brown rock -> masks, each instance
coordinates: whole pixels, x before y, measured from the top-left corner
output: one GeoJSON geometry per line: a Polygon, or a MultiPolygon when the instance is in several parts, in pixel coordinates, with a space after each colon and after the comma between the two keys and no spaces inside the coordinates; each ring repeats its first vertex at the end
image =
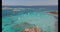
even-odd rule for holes
{"type": "Polygon", "coordinates": [[[41,29],[40,29],[37,27],[32,27],[34,28],[25,29],[24,32],[42,32],[41,29]]]}

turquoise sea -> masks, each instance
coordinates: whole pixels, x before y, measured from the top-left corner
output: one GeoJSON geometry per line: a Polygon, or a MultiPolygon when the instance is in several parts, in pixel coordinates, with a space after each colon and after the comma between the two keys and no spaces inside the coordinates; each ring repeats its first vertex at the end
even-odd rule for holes
{"type": "MultiPolygon", "coordinates": [[[[51,8],[49,9],[45,8],[47,9],[43,8],[45,9],[39,8],[34,8],[36,7],[32,8],[31,7],[29,8],[25,8],[27,7],[23,8],[20,8],[18,12],[18,10],[14,11],[14,9],[4,9],[6,10],[2,9],[2,32],[21,32],[26,28],[30,28],[36,26],[37,26],[42,29],[42,32],[57,32],[55,24],[57,20],[58,16],[54,16],[53,14],[48,14],[48,12],[58,12],[57,8],[56,10],[52,9],[54,10],[51,9],[52,7],[48,7],[51,8]],[[26,22],[30,24],[28,26],[24,25],[25,21],[26,22]],[[22,25],[20,27],[16,27],[16,24],[22,25]],[[14,27],[14,28],[13,29],[13,27],[14,27]]],[[[16,8],[18,7],[13,7],[16,8]]],[[[12,8],[11,6],[10,8],[12,8]]],[[[56,7],[55,6],[55,8],[56,8],[56,7]]]]}

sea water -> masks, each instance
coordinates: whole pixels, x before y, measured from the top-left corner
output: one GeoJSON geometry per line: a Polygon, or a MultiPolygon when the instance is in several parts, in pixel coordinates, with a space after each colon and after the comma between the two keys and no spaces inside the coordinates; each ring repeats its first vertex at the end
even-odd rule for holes
{"type": "MultiPolygon", "coordinates": [[[[28,10],[21,11],[23,10],[19,11],[7,10],[2,10],[2,17],[3,15],[2,20],[2,30],[3,28],[2,32],[22,32],[25,28],[29,28],[35,26],[35,25],[42,29],[42,32],[56,32],[56,28],[55,25],[56,19],[52,14],[48,14],[48,13],[40,10],[37,12],[38,9],[36,8],[37,9],[33,9],[36,11],[32,11],[34,10],[32,9],[28,11],[28,10]],[[14,28],[16,24],[20,24],[24,26],[22,26],[17,28],[12,29],[13,26],[14,28]],[[27,26],[25,25],[23,25],[23,22],[27,22],[31,24],[27,26]],[[40,12],[39,13],[39,11],[40,11],[40,12]]],[[[46,11],[46,10],[45,9],[45,11],[46,11]]],[[[50,11],[49,10],[49,12],[50,12],[50,11]]]]}

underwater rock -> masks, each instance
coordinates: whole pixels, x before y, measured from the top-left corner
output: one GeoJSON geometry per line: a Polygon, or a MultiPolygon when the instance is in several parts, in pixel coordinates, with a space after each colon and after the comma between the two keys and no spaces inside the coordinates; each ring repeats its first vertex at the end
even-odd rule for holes
{"type": "Polygon", "coordinates": [[[21,32],[23,31],[24,32],[41,32],[41,29],[36,26],[36,25],[28,23],[29,22],[23,22],[18,24],[17,24],[12,27],[12,30],[16,31],[17,30],[21,32]]]}
{"type": "Polygon", "coordinates": [[[24,32],[42,32],[42,30],[37,27],[32,27],[34,28],[29,28],[24,30],[24,32]]]}

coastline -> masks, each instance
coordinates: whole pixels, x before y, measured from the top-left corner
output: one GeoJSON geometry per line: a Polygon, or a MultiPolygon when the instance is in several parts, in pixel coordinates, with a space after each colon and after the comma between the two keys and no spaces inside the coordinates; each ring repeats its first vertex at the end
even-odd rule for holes
{"type": "Polygon", "coordinates": [[[54,16],[58,16],[58,12],[48,12],[48,14],[53,14],[54,16]]]}

